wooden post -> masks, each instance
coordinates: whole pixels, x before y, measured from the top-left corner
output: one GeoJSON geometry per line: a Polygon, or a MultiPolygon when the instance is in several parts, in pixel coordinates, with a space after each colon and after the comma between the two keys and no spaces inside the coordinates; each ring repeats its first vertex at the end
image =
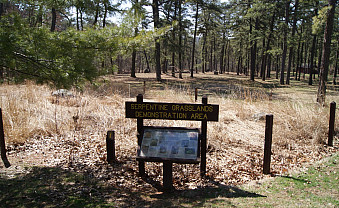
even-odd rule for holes
{"type": "Polygon", "coordinates": [[[198,88],[195,88],[195,102],[197,102],[198,96],[198,88]]]}
{"type": "Polygon", "coordinates": [[[0,145],[1,153],[1,157],[6,168],[10,167],[11,166],[7,158],[6,153],[5,141],[4,134],[3,122],[2,115],[2,111],[0,107],[0,145]]]}
{"type": "Polygon", "coordinates": [[[107,157],[107,162],[110,163],[114,163],[116,161],[115,154],[115,131],[109,131],[107,132],[106,141],[107,157]]]}
{"type": "MultiPolygon", "coordinates": [[[[207,142],[207,121],[202,121],[201,124],[201,156],[200,173],[201,177],[204,177],[206,173],[206,160],[207,142]]],[[[203,105],[207,105],[208,101],[207,97],[205,94],[202,98],[202,103],[203,105]]]]}
{"type": "Polygon", "coordinates": [[[270,170],[271,154],[272,138],[273,120],[273,115],[269,114],[271,115],[266,115],[266,119],[265,134],[264,154],[263,173],[266,174],[270,174],[270,170]]]}
{"type": "MultiPolygon", "coordinates": [[[[137,118],[137,133],[138,143],[138,147],[141,147],[142,141],[143,124],[143,119],[141,118],[137,118]]],[[[145,162],[143,161],[138,161],[139,171],[139,176],[144,176],[145,174],[145,162]]],[[[143,101],[143,96],[142,94],[138,94],[137,97],[137,103],[142,103],[143,101]]]]}
{"type": "Polygon", "coordinates": [[[335,116],[336,104],[334,101],[330,103],[330,112],[329,127],[328,140],[328,144],[329,146],[333,146],[334,127],[335,121],[335,116]]]}
{"type": "Polygon", "coordinates": [[[172,162],[166,161],[164,161],[163,164],[163,185],[164,191],[169,191],[173,189],[172,176],[173,175],[172,172],[172,162]]]}

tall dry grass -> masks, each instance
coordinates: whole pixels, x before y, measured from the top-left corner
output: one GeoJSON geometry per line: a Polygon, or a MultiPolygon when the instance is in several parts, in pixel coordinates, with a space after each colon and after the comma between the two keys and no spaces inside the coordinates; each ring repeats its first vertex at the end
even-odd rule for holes
{"type": "MultiPolygon", "coordinates": [[[[125,118],[124,101],[135,100],[135,96],[131,98],[126,93],[129,89],[128,85],[113,86],[110,82],[93,89],[88,89],[81,93],[73,91],[74,97],[60,98],[51,95],[53,90],[46,86],[41,86],[28,82],[22,85],[2,85],[0,89],[0,105],[3,111],[4,126],[7,143],[23,143],[30,138],[45,136],[53,136],[80,135],[102,140],[108,130],[115,130],[118,139],[117,147],[134,152],[136,144],[135,136],[136,132],[136,120],[125,118]]],[[[231,145],[242,144],[262,150],[264,139],[264,121],[254,119],[253,115],[259,113],[268,113],[274,115],[274,143],[282,148],[293,149],[297,144],[314,145],[324,143],[326,138],[328,121],[328,109],[320,107],[314,103],[303,102],[303,99],[295,100],[271,100],[270,96],[260,91],[249,91],[243,90],[241,95],[231,95],[215,94],[209,97],[209,103],[218,104],[220,108],[219,122],[210,122],[208,126],[209,151],[223,151],[231,145]]],[[[165,85],[165,90],[149,90],[146,94],[146,99],[161,102],[194,102],[194,90],[185,85],[181,88],[172,88],[165,85]]],[[[169,126],[177,126],[200,127],[200,122],[153,120],[146,120],[144,125],[169,126]]],[[[133,91],[134,95],[141,92],[139,88],[133,91]]]]}

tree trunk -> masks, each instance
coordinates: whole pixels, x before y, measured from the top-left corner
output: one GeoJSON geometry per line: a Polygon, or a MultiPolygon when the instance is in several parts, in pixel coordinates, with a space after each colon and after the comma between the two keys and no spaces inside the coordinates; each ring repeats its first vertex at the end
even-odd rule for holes
{"type": "Polygon", "coordinates": [[[275,67],[276,73],[276,79],[280,78],[279,77],[279,60],[280,58],[278,54],[276,57],[276,69],[275,67]]]}
{"type": "Polygon", "coordinates": [[[220,53],[220,64],[219,73],[222,74],[223,74],[224,70],[224,63],[225,47],[225,43],[226,45],[225,38],[225,34],[223,34],[223,43],[220,53]]]}
{"type": "Polygon", "coordinates": [[[308,84],[311,85],[313,84],[313,79],[312,79],[314,68],[314,58],[316,49],[316,45],[317,39],[316,35],[313,35],[312,46],[311,51],[310,64],[309,71],[310,69],[309,76],[309,80],[308,84]]]}
{"type": "Polygon", "coordinates": [[[304,63],[303,63],[305,70],[302,72],[304,72],[303,75],[303,80],[305,80],[308,67],[309,66],[307,60],[308,60],[308,56],[309,52],[308,54],[309,46],[307,42],[305,45],[304,63]]]}
{"type": "MultiPolygon", "coordinates": [[[[159,37],[156,37],[155,40],[155,52],[156,70],[156,77],[157,81],[161,81],[161,66],[160,57],[161,55],[159,37]]],[[[152,6],[153,12],[154,28],[158,28],[160,27],[159,10],[159,4],[158,0],[153,0],[152,6]]]]}
{"type": "Polygon", "coordinates": [[[217,54],[216,49],[216,38],[214,33],[213,48],[213,64],[214,62],[213,67],[214,70],[212,71],[216,72],[217,71],[217,67],[216,52],[217,54]]]}
{"type": "Polygon", "coordinates": [[[38,27],[42,27],[43,17],[43,10],[42,6],[40,6],[38,12],[37,11],[36,23],[38,27]]]}
{"type": "Polygon", "coordinates": [[[182,0],[179,0],[178,10],[179,22],[179,54],[178,52],[179,58],[179,77],[180,79],[184,78],[182,76],[182,29],[183,31],[182,22],[182,0]]]}
{"type": "Polygon", "coordinates": [[[99,4],[97,4],[96,7],[95,16],[94,20],[93,25],[94,26],[97,24],[99,15],[99,4]]]}
{"type": "Polygon", "coordinates": [[[80,9],[76,8],[76,27],[78,31],[80,30],[79,21],[79,10],[80,9]]]}
{"type": "Polygon", "coordinates": [[[80,10],[80,20],[81,30],[85,29],[83,27],[83,17],[82,10],[80,10]]]}
{"type": "Polygon", "coordinates": [[[135,78],[136,77],[135,73],[136,65],[136,52],[135,48],[133,48],[132,55],[132,60],[131,73],[131,77],[135,78]]]}
{"type": "Polygon", "coordinates": [[[52,8],[52,21],[50,31],[53,32],[55,31],[56,23],[56,12],[55,8],[52,8]]]}
{"type": "Polygon", "coordinates": [[[163,54],[164,52],[164,57],[162,61],[163,61],[162,64],[162,71],[165,75],[167,72],[167,50],[168,46],[167,45],[167,41],[164,41],[163,46],[164,50],[163,54]]]}
{"type": "Polygon", "coordinates": [[[241,61],[241,57],[239,54],[238,60],[237,73],[237,75],[240,75],[240,69],[241,61]]]}
{"type": "Polygon", "coordinates": [[[203,39],[202,55],[202,73],[205,73],[206,69],[206,64],[207,60],[206,62],[207,58],[206,60],[207,52],[207,48],[206,44],[207,40],[206,42],[207,36],[207,31],[206,31],[203,36],[204,41],[203,39]]]}
{"type": "Polygon", "coordinates": [[[338,71],[338,67],[339,51],[339,38],[338,36],[337,43],[337,49],[336,54],[335,65],[333,79],[333,85],[336,85],[336,79],[338,71]]]}
{"type": "MultiPolygon", "coordinates": [[[[174,46],[172,46],[172,77],[175,77],[175,53],[174,46]]],[[[177,19],[176,15],[177,17],[177,7],[178,3],[177,2],[179,1],[175,1],[174,4],[175,5],[174,12],[173,20],[175,21],[177,19]]],[[[176,26],[174,26],[172,32],[172,42],[175,42],[176,26]]]]}
{"type": "Polygon", "coordinates": [[[322,53],[323,49],[322,45],[321,47],[322,43],[320,39],[320,45],[319,43],[320,47],[318,46],[319,47],[318,62],[317,69],[318,67],[318,76],[319,78],[320,69],[321,63],[322,65],[321,59],[322,61],[322,53]]]}
{"type": "Polygon", "coordinates": [[[322,105],[325,105],[326,87],[328,76],[329,65],[330,57],[331,37],[332,36],[334,19],[335,9],[336,4],[337,0],[328,0],[328,1],[330,8],[328,12],[326,20],[326,24],[324,34],[323,48],[322,57],[322,66],[321,64],[319,75],[320,75],[318,91],[317,98],[318,103],[322,105]]]}
{"type": "MultiPolygon", "coordinates": [[[[135,75],[136,69],[136,50],[135,46],[133,46],[132,57],[132,62],[131,73],[131,77],[135,78],[137,76],[135,75]]],[[[135,38],[138,34],[138,29],[137,25],[134,29],[134,36],[135,38]]],[[[134,15],[138,14],[137,13],[136,9],[135,11],[134,9],[134,15]]],[[[138,0],[136,0],[135,3],[136,4],[138,4],[138,0]]],[[[100,5],[96,6],[99,7],[99,6],[100,5]]]]}
{"type": "Polygon", "coordinates": [[[103,27],[104,29],[106,25],[106,21],[108,9],[107,6],[108,8],[107,3],[105,3],[104,6],[105,12],[104,10],[103,23],[103,27]]]}
{"type": "Polygon", "coordinates": [[[271,55],[270,55],[268,56],[267,57],[267,78],[271,78],[271,55]]]}
{"type": "MultiPolygon", "coordinates": [[[[301,45],[301,36],[302,38],[301,34],[298,42],[297,54],[296,67],[295,80],[299,79],[298,78],[298,70],[300,70],[299,67],[300,54],[301,52],[300,53],[301,47],[300,49],[301,45]]],[[[302,31],[302,28],[301,29],[302,31]]]]}
{"type": "Polygon", "coordinates": [[[230,71],[230,52],[231,54],[230,46],[230,42],[229,40],[229,44],[227,52],[227,73],[231,72],[230,71]]]}
{"type": "Polygon", "coordinates": [[[206,39],[207,31],[203,34],[203,38],[204,40],[202,44],[202,50],[201,57],[202,65],[201,72],[204,73],[205,73],[206,69],[206,52],[207,54],[206,47],[206,39]]]}
{"type": "MultiPolygon", "coordinates": [[[[313,38],[312,43],[311,54],[310,61],[310,65],[309,70],[310,68],[309,76],[309,80],[308,84],[311,85],[313,84],[313,80],[312,77],[314,69],[314,59],[316,51],[317,36],[314,34],[312,34],[313,38]]],[[[318,15],[318,6],[319,2],[317,0],[316,3],[315,15],[318,15]]]]}
{"type": "Polygon", "coordinates": [[[194,34],[193,41],[192,56],[192,58],[191,62],[192,60],[191,73],[191,77],[193,78],[194,67],[194,63],[195,49],[196,41],[197,31],[198,21],[198,17],[199,5],[197,0],[196,7],[195,22],[194,34]]]}
{"type": "Polygon", "coordinates": [[[275,18],[275,14],[276,14],[274,10],[270,24],[270,31],[267,42],[264,58],[264,62],[265,62],[266,68],[263,69],[266,70],[267,68],[267,77],[270,78],[270,64],[271,62],[269,61],[269,64],[266,64],[268,61],[266,60],[271,58],[270,57],[268,53],[267,55],[267,51],[270,50],[270,44],[272,39],[274,27],[275,18]]]}
{"type": "Polygon", "coordinates": [[[303,59],[303,56],[302,58],[304,51],[303,53],[305,43],[303,42],[302,41],[300,56],[298,67],[298,74],[299,72],[298,81],[302,80],[301,79],[301,71],[303,59]]]}
{"type": "Polygon", "coordinates": [[[287,52],[287,42],[288,30],[289,16],[289,12],[290,2],[291,1],[287,0],[285,6],[285,26],[284,31],[283,46],[283,50],[281,66],[280,77],[280,84],[283,85],[285,84],[284,79],[285,64],[286,60],[287,52]]]}
{"type": "Polygon", "coordinates": [[[264,47],[265,49],[266,40],[265,42],[265,37],[263,37],[263,46],[262,55],[262,59],[260,75],[263,81],[265,81],[266,76],[265,71],[266,65],[265,54],[264,47]]]}
{"type": "MultiPolygon", "coordinates": [[[[208,61],[207,45],[208,29],[209,28],[205,28],[205,33],[203,35],[203,42],[202,57],[202,61],[203,61],[202,65],[203,65],[202,69],[202,73],[205,73],[207,69],[207,59],[208,61]]],[[[208,13],[208,17],[207,22],[209,21],[210,17],[210,13],[208,13]]]]}
{"type": "MultiPolygon", "coordinates": [[[[292,63],[292,61],[294,54],[294,43],[292,43],[289,49],[289,53],[288,64],[287,71],[286,84],[289,85],[290,83],[290,75],[292,63]]],[[[291,38],[293,40],[295,35],[296,29],[297,18],[298,12],[299,0],[296,0],[295,3],[295,8],[293,18],[293,22],[291,38]]]]}
{"type": "Polygon", "coordinates": [[[1,19],[1,18],[4,12],[4,3],[0,3],[0,21],[1,19]]]}
{"type": "MultiPolygon", "coordinates": [[[[253,81],[254,81],[255,74],[256,60],[257,43],[257,42],[253,40],[253,37],[251,37],[252,41],[251,39],[251,61],[250,65],[251,69],[250,70],[250,80],[253,81]]],[[[252,23],[250,23],[250,34],[253,34],[252,29],[252,23]]],[[[255,29],[257,29],[258,18],[257,20],[256,18],[255,29]]]]}
{"type": "Polygon", "coordinates": [[[248,76],[248,72],[250,68],[250,49],[247,51],[246,62],[245,76],[248,76]]]}
{"type": "Polygon", "coordinates": [[[147,55],[146,50],[144,50],[144,54],[146,61],[147,68],[146,71],[149,72],[150,72],[150,67],[147,55]]]}

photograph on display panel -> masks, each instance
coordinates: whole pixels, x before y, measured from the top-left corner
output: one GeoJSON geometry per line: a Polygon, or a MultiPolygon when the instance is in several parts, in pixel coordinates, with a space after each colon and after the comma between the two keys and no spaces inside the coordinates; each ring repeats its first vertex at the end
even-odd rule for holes
{"type": "Polygon", "coordinates": [[[150,128],[145,127],[143,135],[143,138],[138,157],[143,158],[157,158],[172,159],[193,160],[197,160],[198,156],[199,138],[199,129],[172,128],[150,128]]]}

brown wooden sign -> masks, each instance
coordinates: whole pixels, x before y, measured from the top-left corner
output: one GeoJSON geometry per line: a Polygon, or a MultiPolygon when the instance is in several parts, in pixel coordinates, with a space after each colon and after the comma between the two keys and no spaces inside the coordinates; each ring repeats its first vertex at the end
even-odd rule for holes
{"type": "Polygon", "coordinates": [[[136,102],[126,102],[125,104],[126,114],[126,118],[156,119],[177,120],[184,120],[207,121],[218,121],[219,107],[218,105],[214,105],[208,104],[207,105],[201,104],[166,103],[144,102],[140,103],[136,102]]]}
{"type": "Polygon", "coordinates": [[[165,103],[143,102],[143,94],[137,95],[137,102],[125,102],[126,118],[137,118],[138,157],[139,176],[145,176],[145,162],[163,162],[163,185],[165,190],[169,190],[173,188],[172,181],[172,163],[200,163],[200,175],[205,177],[206,171],[207,134],[207,121],[218,121],[219,110],[219,106],[208,104],[207,96],[202,96],[202,104],[165,103]],[[182,127],[158,127],[144,126],[144,119],[188,120],[201,121],[201,129],[190,130],[182,127]],[[197,141],[197,134],[199,134],[199,141],[197,141]]]}

